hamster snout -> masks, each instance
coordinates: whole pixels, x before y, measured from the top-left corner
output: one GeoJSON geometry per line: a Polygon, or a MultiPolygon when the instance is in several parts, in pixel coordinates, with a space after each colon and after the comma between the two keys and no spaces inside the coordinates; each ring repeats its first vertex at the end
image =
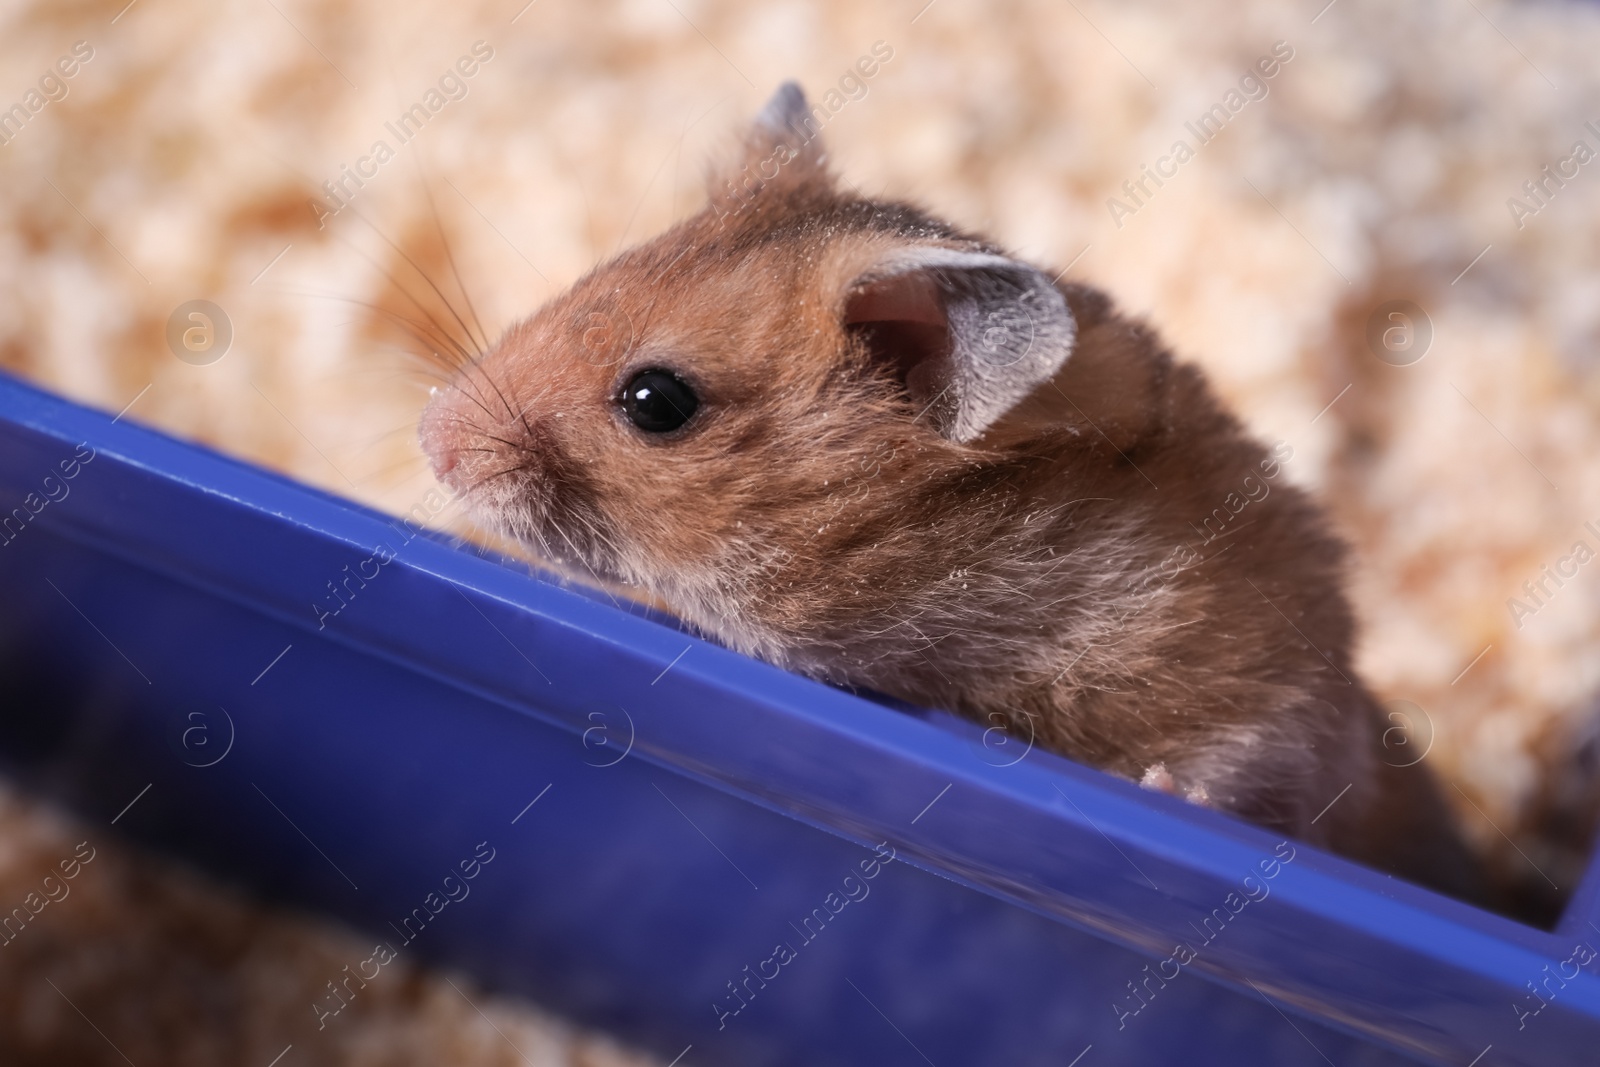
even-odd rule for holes
{"type": "Polygon", "coordinates": [[[430,402],[420,432],[436,476],[461,493],[478,518],[560,560],[640,587],[725,644],[795,671],[1008,725],[1040,746],[1460,894],[1473,893],[1475,870],[1424,767],[1382,767],[1381,713],[1352,666],[1353,619],[1342,589],[1343,549],[1308,496],[1282,480],[1251,500],[1251,520],[1213,535],[1206,521],[1248,485],[1276,478],[1287,455],[1260,446],[1221,404],[1198,369],[1175,360],[1149,328],[1118,313],[1106,295],[1043,270],[908,204],[862,199],[834,184],[805,97],[791,84],[781,88],[745,136],[742,154],[713,178],[708,206],[659,237],[617,255],[516,326],[430,402]]]}
{"type": "Polygon", "coordinates": [[[448,477],[458,464],[463,446],[452,424],[459,416],[445,407],[444,403],[436,400],[425,410],[419,429],[419,436],[435,478],[455,490],[460,490],[448,477]]]}

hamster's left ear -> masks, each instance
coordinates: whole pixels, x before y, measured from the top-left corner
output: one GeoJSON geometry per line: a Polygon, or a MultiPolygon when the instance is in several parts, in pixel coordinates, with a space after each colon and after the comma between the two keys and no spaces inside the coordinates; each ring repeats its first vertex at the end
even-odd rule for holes
{"type": "Polygon", "coordinates": [[[777,89],[745,134],[740,150],[729,164],[713,170],[708,183],[712,207],[721,215],[755,209],[786,200],[798,192],[815,192],[820,195],[832,194],[832,180],[826,169],[826,156],[820,134],[823,119],[813,112],[799,84],[788,80],[777,89]]]}
{"type": "Polygon", "coordinates": [[[1030,265],[1000,255],[915,245],[892,254],[856,280],[845,298],[843,326],[864,339],[874,362],[891,370],[944,438],[963,444],[974,441],[1062,368],[1073,351],[1077,333],[1076,322],[1061,293],[1047,276],[1030,265]]]}

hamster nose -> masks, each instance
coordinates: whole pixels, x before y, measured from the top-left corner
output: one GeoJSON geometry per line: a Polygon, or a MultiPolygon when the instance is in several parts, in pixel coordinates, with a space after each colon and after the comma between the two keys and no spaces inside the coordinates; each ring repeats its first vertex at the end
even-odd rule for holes
{"type": "Polygon", "coordinates": [[[449,449],[443,449],[429,453],[429,462],[434,475],[437,480],[444,482],[449,474],[457,465],[459,458],[459,453],[449,449]]]}
{"type": "Polygon", "coordinates": [[[447,484],[447,478],[457,466],[462,456],[459,438],[458,416],[450,409],[449,393],[434,395],[424,412],[419,427],[419,440],[436,479],[447,484]]]}

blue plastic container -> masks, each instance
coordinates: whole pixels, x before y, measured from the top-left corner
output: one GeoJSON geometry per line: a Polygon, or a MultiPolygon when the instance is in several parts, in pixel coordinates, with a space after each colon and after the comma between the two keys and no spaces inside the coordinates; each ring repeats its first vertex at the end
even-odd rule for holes
{"type": "Polygon", "coordinates": [[[798,678],[685,634],[668,621],[451,546],[389,517],[0,377],[0,757],[18,774],[122,831],[181,853],[284,901],[340,917],[398,952],[453,965],[691,1065],[755,1065],[1456,1064],[1600,1063],[1600,960],[1579,965],[1600,936],[1595,868],[1554,933],[1525,927],[942,716],[912,714],[798,678]]]}

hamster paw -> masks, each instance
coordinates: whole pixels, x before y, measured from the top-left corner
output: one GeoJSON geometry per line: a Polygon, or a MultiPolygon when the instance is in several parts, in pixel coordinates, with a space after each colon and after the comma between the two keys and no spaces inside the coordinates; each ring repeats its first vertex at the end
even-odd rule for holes
{"type": "Polygon", "coordinates": [[[1144,788],[1176,795],[1178,791],[1177,783],[1166,767],[1165,762],[1156,762],[1147,768],[1139,784],[1144,788]]]}
{"type": "Polygon", "coordinates": [[[1182,797],[1189,802],[1200,806],[1209,807],[1213,806],[1206,788],[1202,783],[1181,787],[1164,762],[1158,761],[1147,768],[1139,784],[1144,788],[1182,797]]]}

